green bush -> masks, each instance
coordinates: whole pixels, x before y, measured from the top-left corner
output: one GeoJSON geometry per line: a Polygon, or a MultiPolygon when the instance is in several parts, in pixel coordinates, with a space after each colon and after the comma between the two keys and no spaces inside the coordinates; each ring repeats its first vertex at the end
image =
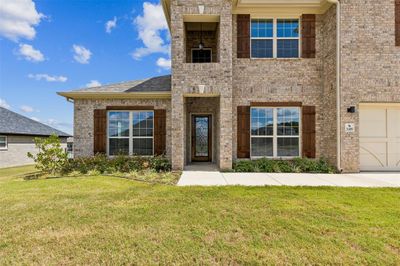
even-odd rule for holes
{"type": "Polygon", "coordinates": [[[296,158],[292,160],[275,160],[264,158],[252,161],[248,160],[243,160],[235,162],[234,167],[234,172],[263,172],[270,173],[272,172],[279,173],[335,173],[337,170],[324,159],[320,159],[316,160],[305,158],[296,158]]]}
{"type": "Polygon", "coordinates": [[[95,173],[105,174],[120,173],[127,173],[140,171],[147,170],[152,170],[156,172],[167,172],[171,170],[171,165],[168,159],[163,156],[147,157],[137,157],[139,156],[132,157],[121,155],[111,158],[109,158],[105,155],[99,154],[92,157],[79,158],[75,159],[71,159],[67,161],[62,169],[61,174],[69,174],[73,172],[78,172],[82,174],[95,173]]]}
{"type": "Polygon", "coordinates": [[[168,159],[163,156],[155,156],[157,157],[153,157],[150,161],[150,168],[158,172],[164,172],[171,171],[172,167],[172,166],[168,159]]]}
{"type": "Polygon", "coordinates": [[[294,172],[293,167],[293,165],[291,161],[283,160],[276,160],[274,164],[274,172],[283,173],[289,173],[294,172]]]}
{"type": "Polygon", "coordinates": [[[256,165],[258,170],[261,172],[275,172],[274,167],[274,162],[275,161],[271,160],[264,158],[263,158],[256,161],[255,162],[256,165]]]}
{"type": "Polygon", "coordinates": [[[47,138],[34,138],[35,146],[38,150],[38,154],[33,154],[29,152],[27,154],[28,157],[34,160],[35,164],[35,168],[47,174],[56,175],[54,174],[59,173],[67,162],[68,158],[67,154],[61,146],[61,142],[57,135],[53,134],[47,138]]]}
{"type": "Polygon", "coordinates": [[[256,169],[254,161],[244,160],[240,160],[242,161],[237,161],[234,165],[234,170],[237,172],[255,172],[255,168],[256,169]]]}

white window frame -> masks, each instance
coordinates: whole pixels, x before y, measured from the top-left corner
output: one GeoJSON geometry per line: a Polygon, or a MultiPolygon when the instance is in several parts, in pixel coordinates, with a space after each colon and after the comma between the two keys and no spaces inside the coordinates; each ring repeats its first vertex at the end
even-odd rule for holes
{"type": "MultiPolygon", "coordinates": [[[[210,50],[210,57],[211,61],[209,62],[203,62],[206,63],[211,63],[213,62],[212,57],[213,57],[213,53],[212,48],[202,48],[204,49],[196,48],[191,48],[191,62],[194,63],[194,62],[193,61],[193,51],[204,50],[210,50]]],[[[195,64],[199,64],[197,63],[195,63],[195,64]]]]}
{"type": "Polygon", "coordinates": [[[110,158],[117,155],[110,155],[110,143],[109,139],[129,139],[129,148],[128,155],[131,156],[151,157],[154,156],[154,110],[108,110],[107,113],[107,154],[110,158]],[[110,137],[109,134],[109,114],[113,112],[125,112],[129,113],[129,136],[127,137],[110,137]],[[133,136],[133,113],[135,113],[136,112],[152,112],[153,114],[153,135],[151,136],[133,136]],[[152,155],[139,155],[133,154],[133,139],[149,139],[151,138],[152,140],[152,155]]]}
{"type": "Polygon", "coordinates": [[[1,135],[0,136],[0,137],[4,137],[5,139],[4,143],[5,141],[5,147],[0,147],[0,150],[8,150],[8,140],[7,136],[1,135]]]}
{"type": "Polygon", "coordinates": [[[258,159],[262,158],[277,159],[292,159],[296,158],[301,157],[302,145],[302,111],[301,107],[293,106],[271,106],[266,107],[260,106],[255,106],[250,108],[250,159],[258,159]],[[277,135],[278,127],[277,123],[278,119],[278,108],[294,108],[298,109],[299,115],[299,133],[297,136],[283,135],[277,135]],[[273,109],[273,135],[252,135],[252,109],[273,109]],[[273,156],[252,156],[252,138],[272,138],[273,142],[273,156]],[[278,156],[278,138],[299,138],[299,151],[298,156],[278,156]]]}
{"type": "Polygon", "coordinates": [[[300,17],[292,17],[288,16],[290,17],[251,17],[250,20],[250,58],[253,59],[296,59],[301,58],[301,53],[302,49],[301,44],[301,21],[300,17]],[[252,37],[252,32],[251,28],[252,24],[252,21],[257,19],[266,20],[272,20],[273,22],[273,37],[252,37]],[[278,29],[277,31],[278,20],[286,20],[284,19],[290,20],[294,20],[294,19],[298,20],[299,26],[299,32],[298,37],[278,37],[277,35],[278,29]],[[273,40],[273,56],[272,58],[268,57],[252,57],[252,43],[253,39],[256,40],[273,40]],[[298,40],[298,46],[299,50],[298,53],[298,57],[289,57],[291,58],[278,57],[278,40],[298,40]]]}

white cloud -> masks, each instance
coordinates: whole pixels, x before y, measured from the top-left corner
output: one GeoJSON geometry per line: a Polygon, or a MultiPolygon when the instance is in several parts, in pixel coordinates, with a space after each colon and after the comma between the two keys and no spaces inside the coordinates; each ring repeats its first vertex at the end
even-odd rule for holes
{"type": "Polygon", "coordinates": [[[72,131],[72,124],[70,123],[65,122],[61,122],[55,119],[51,118],[46,120],[45,119],[44,123],[50,126],[60,130],[63,131],[67,131],[67,133],[71,133],[72,131]]]}
{"type": "Polygon", "coordinates": [[[0,36],[3,36],[13,41],[17,41],[21,38],[25,38],[31,40],[35,37],[36,31],[34,27],[39,24],[44,15],[40,13],[36,10],[35,3],[31,0],[0,0],[0,36]]]}
{"type": "Polygon", "coordinates": [[[73,58],[79,63],[84,64],[88,64],[90,59],[92,55],[92,52],[83,46],[74,44],[73,47],[74,54],[73,58]]]}
{"type": "Polygon", "coordinates": [[[10,109],[10,106],[5,100],[0,98],[0,107],[7,108],[5,109],[10,109]]]}
{"type": "Polygon", "coordinates": [[[86,83],[86,87],[90,88],[94,87],[98,87],[102,85],[101,84],[99,81],[95,80],[91,80],[87,85],[86,83]]]}
{"type": "Polygon", "coordinates": [[[31,117],[29,118],[35,121],[40,122],[40,119],[36,117],[31,117]]]}
{"type": "Polygon", "coordinates": [[[163,12],[161,4],[153,4],[148,2],[144,2],[143,7],[143,16],[140,15],[135,18],[134,23],[138,29],[139,39],[143,42],[144,46],[135,50],[132,54],[133,58],[137,60],[143,57],[151,54],[156,53],[170,54],[170,45],[160,36],[168,30],[168,26],[165,18],[163,12]]]}
{"type": "Polygon", "coordinates": [[[25,112],[26,113],[31,113],[35,111],[33,107],[25,105],[21,106],[20,107],[21,111],[25,112]]]}
{"type": "Polygon", "coordinates": [[[159,67],[167,70],[171,68],[171,59],[168,59],[162,57],[158,58],[158,59],[156,63],[158,67],[159,65],[159,67]]]}
{"type": "Polygon", "coordinates": [[[44,56],[39,50],[35,49],[32,45],[24,44],[20,44],[19,47],[18,54],[22,56],[28,61],[36,62],[40,62],[45,60],[44,56]]]}
{"type": "Polygon", "coordinates": [[[115,17],[114,16],[113,20],[110,20],[106,22],[105,27],[107,33],[111,33],[112,29],[116,27],[117,25],[117,18],[115,17]]]}
{"type": "Polygon", "coordinates": [[[32,79],[39,80],[37,81],[44,80],[48,82],[65,82],[69,79],[67,77],[63,76],[51,76],[47,74],[29,74],[28,77],[32,79]]]}

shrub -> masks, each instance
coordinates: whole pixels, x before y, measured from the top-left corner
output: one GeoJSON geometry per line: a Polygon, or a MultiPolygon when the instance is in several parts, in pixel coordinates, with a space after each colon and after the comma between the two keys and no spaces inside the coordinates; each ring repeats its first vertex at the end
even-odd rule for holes
{"type": "Polygon", "coordinates": [[[254,161],[246,160],[240,160],[242,161],[237,161],[234,166],[234,170],[237,172],[255,172],[255,165],[254,161]]]}
{"type": "Polygon", "coordinates": [[[153,169],[158,172],[164,172],[171,171],[172,166],[171,165],[168,159],[163,156],[157,156],[150,159],[150,168],[153,169]]]}
{"type": "Polygon", "coordinates": [[[283,173],[287,173],[294,172],[293,170],[292,163],[290,161],[284,160],[277,160],[276,162],[275,160],[274,167],[273,165],[275,171],[273,172],[283,173]]]}
{"type": "Polygon", "coordinates": [[[254,163],[257,165],[257,169],[261,172],[274,172],[274,165],[275,161],[264,158],[258,160],[254,163]]]}
{"type": "Polygon", "coordinates": [[[68,160],[67,154],[61,146],[61,142],[57,135],[54,134],[47,138],[34,138],[35,143],[35,147],[40,151],[35,155],[29,152],[27,154],[28,157],[33,159],[36,164],[35,168],[43,172],[44,173],[54,175],[61,172],[62,169],[68,160]]]}
{"type": "Polygon", "coordinates": [[[315,160],[306,158],[296,158],[292,160],[273,160],[264,158],[252,161],[248,160],[238,161],[234,164],[234,172],[267,172],[288,173],[292,172],[297,173],[335,173],[336,171],[335,167],[332,166],[324,159],[315,160]]]}
{"type": "Polygon", "coordinates": [[[137,172],[147,170],[153,170],[157,172],[166,172],[171,170],[171,165],[168,159],[163,156],[149,157],[132,157],[121,155],[111,158],[109,158],[105,155],[98,154],[97,156],[73,159],[68,160],[62,169],[62,174],[68,174],[72,172],[77,171],[83,174],[97,173],[101,174],[108,173],[106,174],[117,173],[124,173],[137,172]]]}

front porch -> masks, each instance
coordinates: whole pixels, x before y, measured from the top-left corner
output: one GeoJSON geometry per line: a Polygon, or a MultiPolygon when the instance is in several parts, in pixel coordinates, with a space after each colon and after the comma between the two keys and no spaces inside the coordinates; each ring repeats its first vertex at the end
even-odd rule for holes
{"type": "Polygon", "coordinates": [[[219,97],[188,97],[185,104],[186,108],[185,135],[186,133],[185,154],[185,165],[189,165],[195,162],[197,166],[202,163],[212,163],[219,166],[219,149],[218,140],[220,131],[219,114],[219,97]]]}

